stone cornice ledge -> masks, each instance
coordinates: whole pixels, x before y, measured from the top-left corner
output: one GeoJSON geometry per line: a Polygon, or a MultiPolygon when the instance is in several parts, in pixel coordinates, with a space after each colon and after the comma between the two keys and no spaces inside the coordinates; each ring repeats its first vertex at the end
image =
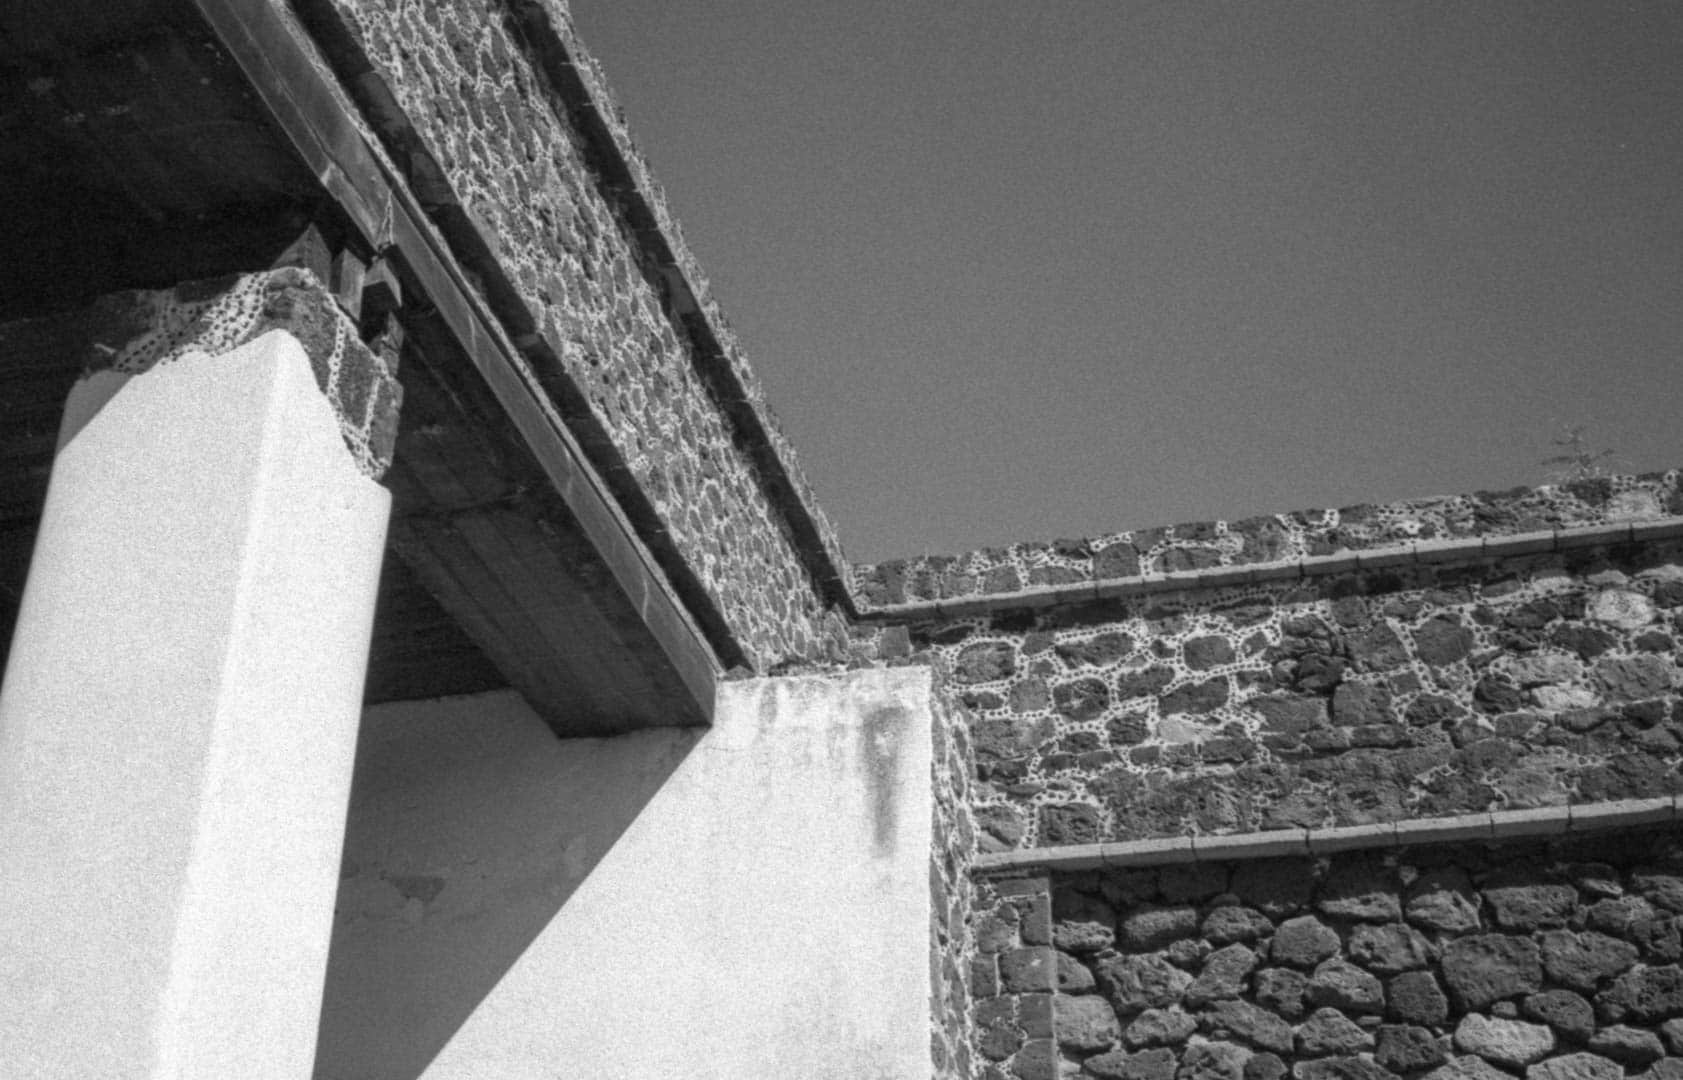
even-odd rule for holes
{"type": "Polygon", "coordinates": [[[1683,538],[1683,516],[1660,519],[1584,526],[1506,535],[1421,541],[1271,563],[1213,567],[1205,569],[1107,579],[942,600],[885,605],[862,612],[861,618],[875,623],[974,617],[1001,611],[1047,608],[1170,591],[1240,586],[1269,581],[1290,580],[1417,565],[1468,563],[1489,559],[1536,555],[1602,545],[1637,543],[1683,538]]]}
{"type": "Polygon", "coordinates": [[[1615,829],[1670,823],[1683,818],[1678,794],[1639,799],[1515,810],[1364,825],[1215,836],[1186,836],[980,854],[975,858],[974,874],[988,876],[1050,871],[1071,871],[1177,864],[1227,862],[1279,857],[1316,857],[1350,850],[1380,850],[1433,844],[1479,842],[1600,832],[1615,829]]]}

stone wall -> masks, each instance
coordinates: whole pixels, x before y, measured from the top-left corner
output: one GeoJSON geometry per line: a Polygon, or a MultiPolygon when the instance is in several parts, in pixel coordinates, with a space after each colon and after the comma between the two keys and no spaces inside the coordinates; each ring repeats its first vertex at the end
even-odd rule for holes
{"type": "MultiPolygon", "coordinates": [[[[882,612],[856,643],[857,662],[898,662],[921,655],[945,666],[975,722],[975,812],[984,851],[1171,836],[1314,828],[1657,795],[1678,790],[1683,747],[1678,638],[1683,622],[1683,523],[1665,514],[1678,503],[1677,473],[1467,499],[1278,518],[1259,524],[1181,527],[1032,551],[1098,568],[1124,543],[1132,570],[1199,549],[1240,561],[1260,535],[1289,561],[1204,568],[1178,576],[1054,586],[1037,592],[910,605],[882,612]],[[1469,523],[1487,534],[1312,556],[1333,537],[1347,547],[1398,535],[1434,535],[1469,523]]],[[[955,567],[976,567],[978,556],[908,568],[896,578],[901,595],[967,587],[955,567]]],[[[882,583],[894,576],[881,567],[862,570],[862,581],[882,583]]],[[[1021,547],[995,564],[1014,566],[1032,552],[1021,547]]]]}
{"type": "Polygon", "coordinates": [[[1431,548],[1476,539],[1535,535],[1561,529],[1655,520],[1683,514],[1683,488],[1676,471],[1646,475],[1591,479],[1560,485],[1260,516],[1234,521],[1211,521],[1110,533],[1094,538],[1025,543],[951,556],[938,555],[854,566],[853,581],[861,610],[915,616],[919,607],[936,601],[952,609],[966,600],[998,602],[1009,594],[1019,594],[1025,604],[1045,603],[1048,589],[1077,594],[1081,585],[1166,575],[1251,570],[1265,571],[1347,555],[1431,548]]]}
{"type": "Polygon", "coordinates": [[[969,732],[970,718],[950,690],[937,679],[932,691],[932,821],[929,878],[931,897],[930,908],[931,1062],[935,1080],[968,1080],[973,1075],[970,976],[974,945],[970,929],[973,896],[971,876],[977,847],[970,807],[974,761],[969,732]]]}
{"type": "Polygon", "coordinates": [[[743,662],[761,672],[838,653],[846,633],[830,605],[847,606],[839,548],[698,270],[590,61],[573,37],[564,4],[523,0],[310,0],[297,5],[412,187],[463,260],[474,267],[485,295],[642,535],[717,642],[727,663],[743,662]]]}
{"type": "Polygon", "coordinates": [[[1271,860],[1099,871],[982,883],[978,923],[977,1040],[984,1080],[1049,1080],[1060,1075],[1126,1080],[1411,1080],[1621,1080],[1673,1080],[1683,1074],[1683,840],[1673,828],[1537,842],[1421,847],[1379,854],[1351,852],[1320,860],[1271,860]],[[1042,906],[1049,890],[1051,922],[1042,906]]]}
{"type": "Polygon", "coordinates": [[[1059,1060],[1053,1025],[1053,992],[1057,984],[1057,965],[1053,948],[1051,882],[1045,875],[977,881],[973,915],[973,938],[976,950],[971,962],[976,1074],[986,1080],[1015,1077],[1021,1080],[1052,1080],[1057,1077],[1059,1060]]]}

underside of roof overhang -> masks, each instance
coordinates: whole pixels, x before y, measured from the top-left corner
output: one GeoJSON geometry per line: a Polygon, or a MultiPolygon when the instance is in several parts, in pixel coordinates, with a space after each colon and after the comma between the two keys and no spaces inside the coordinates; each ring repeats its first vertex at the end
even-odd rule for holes
{"type": "MultiPolygon", "coordinates": [[[[607,475],[552,385],[539,384],[496,302],[493,246],[473,242],[472,222],[416,185],[372,134],[367,81],[358,106],[312,34],[330,37],[264,0],[58,0],[0,8],[0,170],[15,210],[0,219],[0,323],[11,323],[0,373],[0,634],[9,637],[50,467],[58,410],[82,362],[43,328],[112,290],[164,287],[296,258],[300,235],[319,236],[325,276],[336,257],[389,282],[401,331],[405,401],[390,485],[395,505],[368,686],[369,701],[398,700],[513,686],[564,736],[707,721],[719,672],[742,661],[732,637],[663,551],[659,529],[642,519],[623,475],[607,475]]],[[[354,314],[361,295],[340,280],[343,302],[354,314]]]]}

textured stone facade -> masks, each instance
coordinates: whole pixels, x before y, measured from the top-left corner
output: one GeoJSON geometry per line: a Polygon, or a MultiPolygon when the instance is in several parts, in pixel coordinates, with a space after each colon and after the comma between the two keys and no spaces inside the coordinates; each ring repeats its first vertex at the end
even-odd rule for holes
{"type": "Polygon", "coordinates": [[[1093,538],[1030,543],[951,556],[934,556],[853,567],[855,588],[862,610],[890,611],[901,606],[1025,594],[1025,603],[1043,591],[1136,578],[1241,569],[1265,570],[1364,552],[1428,551],[1460,541],[1539,534],[1566,528],[1658,520],[1683,514],[1683,491],[1677,471],[1636,476],[1588,479],[1569,484],[1254,517],[1237,521],[1211,521],[1113,533],[1093,538]]]}
{"type": "MultiPolygon", "coordinates": [[[[831,613],[749,446],[769,454],[804,512],[815,521],[822,557],[842,567],[839,551],[738,347],[708,295],[706,285],[602,87],[600,75],[575,41],[563,5],[493,0],[465,4],[436,0],[336,0],[330,4],[414,128],[405,166],[419,198],[442,215],[466,216],[512,284],[528,327],[510,327],[517,343],[537,341],[584,400],[580,438],[610,480],[621,471],[658,520],[653,546],[669,544],[698,582],[752,668],[762,672],[841,656],[847,638],[841,618],[831,613]],[[603,176],[578,109],[562,98],[538,53],[558,45],[591,97],[590,118],[605,124],[622,180],[603,176]],[[659,245],[672,260],[660,265],[627,209],[629,195],[652,210],[659,245]],[[725,364],[735,401],[721,401],[709,364],[725,364]],[[544,18],[548,40],[532,40],[520,29],[535,12],[544,18]],[[730,411],[744,404],[759,430],[746,438],[730,411]],[[718,357],[697,347],[701,333],[718,348],[718,357]]],[[[538,371],[538,379],[556,386],[555,372],[538,371]]]]}
{"type": "MultiPolygon", "coordinates": [[[[1104,595],[1068,591],[1037,606],[1017,606],[1008,595],[962,616],[943,616],[943,607],[904,608],[859,638],[860,662],[927,654],[946,666],[974,720],[977,822],[984,851],[1172,836],[1324,827],[1666,794],[1678,789],[1683,740],[1678,643],[1683,617],[1683,528],[1662,516],[1640,535],[1623,525],[1583,524],[1560,511],[1563,531],[1450,548],[1443,562],[1414,548],[1368,549],[1373,558],[1340,557],[1331,566],[1244,578],[1217,570],[1104,595]]],[[[1675,497],[1676,475],[1600,484],[1601,505],[1663,511],[1675,497]]],[[[1590,489],[1580,484],[1576,494],[1546,488],[1494,504],[1514,523],[1522,507],[1577,505],[1590,489]]]]}
{"type": "Polygon", "coordinates": [[[931,1062],[935,1080],[968,1080],[972,1075],[971,968],[974,946],[971,929],[973,895],[971,874],[977,847],[970,805],[974,761],[969,732],[970,717],[949,689],[937,682],[932,701],[932,838],[929,869],[931,900],[931,1062]]]}
{"type": "Polygon", "coordinates": [[[1557,842],[1421,847],[1380,855],[1354,851],[1319,860],[1270,860],[1087,872],[982,883],[978,923],[977,1044],[984,1079],[1048,1080],[1071,1075],[1111,1080],[1332,1080],[1573,1078],[1670,1080],[1683,1072],[1683,842],[1672,829],[1586,836],[1557,842]],[[1050,891],[1050,935],[1035,912],[1050,891]]]}
{"type": "Polygon", "coordinates": [[[973,1013],[977,1075],[989,1078],[1017,1077],[1026,1080],[1057,1077],[1058,1056],[1053,1027],[1053,993],[1058,984],[1057,954],[1052,946],[1052,897],[1050,880],[1044,876],[978,881],[973,914],[974,956],[972,960],[973,1013]]]}

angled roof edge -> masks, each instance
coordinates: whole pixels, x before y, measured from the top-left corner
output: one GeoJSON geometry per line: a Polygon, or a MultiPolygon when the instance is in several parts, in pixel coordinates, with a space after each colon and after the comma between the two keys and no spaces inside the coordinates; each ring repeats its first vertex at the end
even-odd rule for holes
{"type": "Polygon", "coordinates": [[[636,241],[653,264],[661,267],[676,311],[681,312],[697,348],[691,356],[721,411],[731,419],[752,458],[769,501],[783,517],[795,546],[824,601],[852,614],[854,607],[845,558],[838,539],[798,463],[795,452],[768,405],[761,385],[735,335],[710,293],[709,283],[667,205],[666,196],[634,142],[597,61],[583,48],[565,5],[557,0],[502,0],[519,20],[542,61],[540,68],[572,109],[572,119],[595,153],[603,196],[621,207],[635,226],[636,241]]]}

